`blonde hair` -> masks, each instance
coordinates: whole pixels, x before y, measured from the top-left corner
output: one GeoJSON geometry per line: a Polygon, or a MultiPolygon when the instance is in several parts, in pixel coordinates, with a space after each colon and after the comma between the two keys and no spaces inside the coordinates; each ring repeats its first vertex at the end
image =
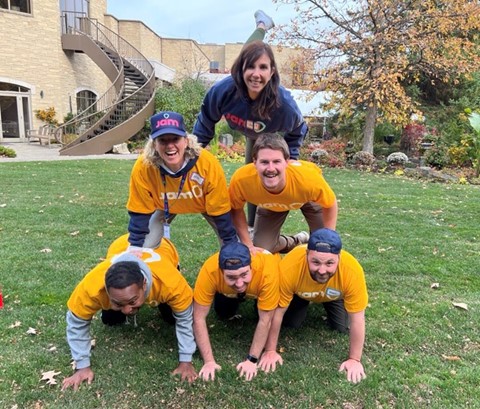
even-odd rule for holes
{"type": "MultiPolygon", "coordinates": [[[[155,139],[149,139],[145,146],[143,153],[143,162],[147,165],[158,167],[164,164],[163,160],[158,153],[155,148],[155,139]]],[[[202,148],[200,144],[197,141],[197,137],[192,134],[187,134],[187,145],[184,156],[184,160],[189,160],[199,156],[202,148]]]]}

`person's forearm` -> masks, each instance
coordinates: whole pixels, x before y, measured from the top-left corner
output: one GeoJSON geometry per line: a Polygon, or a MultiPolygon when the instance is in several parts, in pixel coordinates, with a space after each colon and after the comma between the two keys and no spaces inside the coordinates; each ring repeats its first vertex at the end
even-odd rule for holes
{"type": "Polygon", "coordinates": [[[196,342],[204,363],[215,361],[209,337],[207,325],[205,319],[195,319],[193,325],[195,338],[196,342]]]}
{"type": "Polygon", "coordinates": [[[263,350],[270,330],[271,322],[274,312],[274,310],[270,311],[263,311],[259,310],[259,320],[255,331],[250,349],[249,354],[255,357],[259,358],[263,350]]]}
{"type": "Polygon", "coordinates": [[[248,230],[248,225],[245,213],[243,209],[232,209],[231,211],[232,221],[237,232],[237,234],[241,242],[245,244],[248,248],[253,247],[253,243],[250,237],[248,230]]]}
{"type": "Polygon", "coordinates": [[[76,365],[76,369],[80,369],[90,367],[91,336],[89,331],[90,327],[90,321],[81,319],[76,316],[69,310],[66,315],[67,327],[66,331],[67,339],[71,352],[72,357],[76,365]]]}
{"type": "Polygon", "coordinates": [[[350,339],[349,358],[355,360],[360,361],[362,356],[365,338],[365,322],[363,317],[355,320],[351,320],[350,335],[350,339]]]}
{"type": "Polygon", "coordinates": [[[323,208],[322,211],[322,216],[323,226],[326,228],[333,229],[331,230],[336,230],[336,226],[338,211],[338,205],[336,199],[335,202],[333,206],[329,208],[323,208]]]}
{"type": "Polygon", "coordinates": [[[179,312],[174,312],[173,315],[176,320],[175,324],[176,334],[178,344],[179,362],[192,362],[192,356],[196,349],[196,345],[193,333],[193,307],[191,304],[186,310],[179,312]]]}
{"type": "Polygon", "coordinates": [[[271,325],[265,345],[265,351],[276,351],[277,346],[278,344],[278,340],[281,328],[282,321],[287,308],[282,308],[278,307],[275,311],[272,321],[271,320],[271,325]]]}

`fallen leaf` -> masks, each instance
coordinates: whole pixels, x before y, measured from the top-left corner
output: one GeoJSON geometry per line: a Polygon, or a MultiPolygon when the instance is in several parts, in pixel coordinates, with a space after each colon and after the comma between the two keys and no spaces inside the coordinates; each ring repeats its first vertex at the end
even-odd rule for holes
{"type": "Polygon", "coordinates": [[[468,307],[466,303],[454,303],[456,302],[452,303],[454,307],[456,307],[461,309],[468,310],[468,307]]]}
{"type": "Polygon", "coordinates": [[[0,208],[3,208],[7,206],[7,204],[0,204],[0,208]]]}
{"type": "Polygon", "coordinates": [[[54,352],[58,349],[54,346],[51,346],[48,350],[50,352],[54,352]]]}
{"type": "Polygon", "coordinates": [[[47,382],[45,383],[52,385],[58,384],[54,378],[56,378],[54,377],[61,373],[60,371],[56,372],[57,371],[48,371],[42,373],[42,377],[41,380],[46,380],[47,382]]]}
{"type": "Polygon", "coordinates": [[[76,236],[81,232],[79,231],[73,231],[75,232],[71,232],[70,235],[72,236],[76,236]]]}
{"type": "Polygon", "coordinates": [[[28,334],[33,335],[37,335],[37,330],[35,328],[29,327],[29,329],[25,332],[28,334]]]}
{"type": "Polygon", "coordinates": [[[285,352],[285,348],[284,347],[280,347],[279,349],[279,353],[284,353],[285,352]]]}
{"type": "Polygon", "coordinates": [[[440,287],[440,284],[438,283],[432,283],[431,286],[432,289],[435,289],[440,287]]]}
{"type": "Polygon", "coordinates": [[[91,347],[92,349],[95,348],[96,344],[96,340],[94,339],[92,339],[90,345],[91,343],[91,347]]]}
{"type": "Polygon", "coordinates": [[[15,328],[20,326],[21,324],[21,322],[19,321],[14,321],[16,322],[8,327],[11,328],[15,328]]]}
{"type": "Polygon", "coordinates": [[[48,253],[52,252],[52,250],[48,248],[45,248],[41,250],[39,251],[43,253],[48,253]]]}
{"type": "Polygon", "coordinates": [[[378,251],[379,253],[387,251],[393,249],[393,247],[389,246],[391,247],[385,248],[387,249],[383,248],[378,248],[378,251]]]}
{"type": "Polygon", "coordinates": [[[98,232],[97,235],[99,237],[103,237],[103,232],[98,232]]]}
{"type": "Polygon", "coordinates": [[[461,360],[461,358],[457,356],[450,356],[442,355],[442,358],[449,361],[457,361],[461,360]]]}

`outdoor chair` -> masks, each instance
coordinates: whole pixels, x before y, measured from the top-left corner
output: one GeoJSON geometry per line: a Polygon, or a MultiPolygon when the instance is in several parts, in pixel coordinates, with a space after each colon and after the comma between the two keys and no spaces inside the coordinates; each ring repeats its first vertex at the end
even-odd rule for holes
{"type": "Polygon", "coordinates": [[[55,128],[50,125],[44,125],[40,126],[38,130],[34,129],[28,130],[27,131],[28,144],[35,141],[39,141],[40,145],[46,144],[50,149],[51,145],[51,141],[56,142],[56,139],[54,133],[55,128]]]}

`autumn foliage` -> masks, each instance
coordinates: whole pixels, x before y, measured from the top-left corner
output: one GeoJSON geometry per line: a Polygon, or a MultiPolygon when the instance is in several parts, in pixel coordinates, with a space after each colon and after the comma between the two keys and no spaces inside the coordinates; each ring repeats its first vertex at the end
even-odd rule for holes
{"type": "Polygon", "coordinates": [[[278,3],[294,3],[298,14],[287,26],[279,27],[276,36],[289,46],[302,46],[309,49],[304,58],[313,58],[317,67],[308,85],[313,89],[324,88],[332,94],[328,109],[334,109],[347,118],[355,111],[365,114],[363,150],[372,153],[374,129],[378,121],[387,121],[396,125],[407,125],[412,114],[419,113],[415,100],[408,95],[405,87],[419,82],[422,75],[434,82],[454,83],[462,76],[480,69],[478,33],[480,28],[480,5],[477,1],[455,0],[440,2],[433,0],[412,1],[394,0],[360,0],[356,2],[344,0],[273,0],[278,3]]]}

